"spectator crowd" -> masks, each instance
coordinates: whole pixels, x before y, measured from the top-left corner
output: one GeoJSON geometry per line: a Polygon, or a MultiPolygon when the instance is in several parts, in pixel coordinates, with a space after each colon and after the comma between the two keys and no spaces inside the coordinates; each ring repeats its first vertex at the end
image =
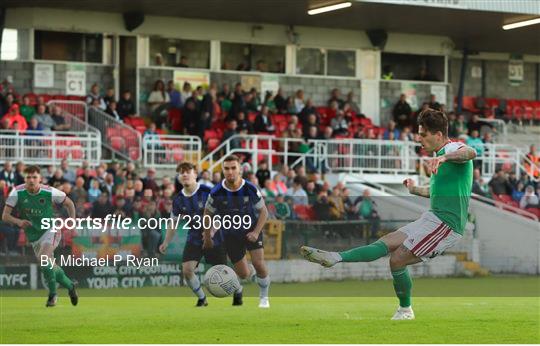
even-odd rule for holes
{"type": "MultiPolygon", "coordinates": [[[[91,167],[85,162],[78,168],[70,167],[67,160],[63,160],[59,167],[48,166],[42,169],[43,183],[62,190],[74,202],[77,218],[104,218],[109,214],[118,215],[131,218],[135,222],[141,218],[168,218],[171,214],[174,196],[182,189],[178,177],[163,176],[159,180],[156,176],[156,170],[151,168],[140,174],[132,162],[122,165],[118,162],[91,167]]],[[[265,161],[259,164],[257,172],[244,171],[244,178],[257,186],[264,197],[270,212],[270,217],[282,220],[313,220],[328,221],[365,219],[378,223],[376,204],[367,191],[361,196],[352,196],[349,190],[341,182],[332,187],[317,174],[308,175],[302,165],[290,170],[285,164],[272,176],[265,161]]],[[[0,207],[2,211],[7,197],[13,187],[24,183],[23,172],[26,164],[20,162],[15,165],[7,161],[0,172],[0,207]]],[[[20,253],[20,246],[24,244],[24,236],[18,228],[0,221],[0,237],[3,241],[1,251],[5,249],[12,255],[20,253]]],[[[154,256],[162,234],[161,229],[148,227],[141,230],[142,246],[147,256],[154,256]]],[[[211,187],[222,182],[222,174],[218,172],[201,171],[198,182],[211,187]]],[[[71,246],[68,242],[63,246],[71,246]]]]}

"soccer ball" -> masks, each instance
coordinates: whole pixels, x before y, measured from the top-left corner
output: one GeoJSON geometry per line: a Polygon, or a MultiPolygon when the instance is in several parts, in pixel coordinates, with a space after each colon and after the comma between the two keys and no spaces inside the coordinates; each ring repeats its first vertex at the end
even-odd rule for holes
{"type": "Polygon", "coordinates": [[[225,297],[230,295],[240,288],[240,283],[234,270],[229,267],[225,265],[217,265],[210,268],[206,273],[204,277],[204,284],[210,293],[214,296],[220,298],[225,297]]]}

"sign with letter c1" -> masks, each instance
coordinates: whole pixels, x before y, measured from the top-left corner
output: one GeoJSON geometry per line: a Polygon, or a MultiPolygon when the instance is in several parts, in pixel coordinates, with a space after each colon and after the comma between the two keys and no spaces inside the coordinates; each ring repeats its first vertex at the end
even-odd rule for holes
{"type": "Polygon", "coordinates": [[[66,95],[86,96],[86,75],[85,66],[81,64],[72,64],[68,66],[66,73],[66,95]]]}

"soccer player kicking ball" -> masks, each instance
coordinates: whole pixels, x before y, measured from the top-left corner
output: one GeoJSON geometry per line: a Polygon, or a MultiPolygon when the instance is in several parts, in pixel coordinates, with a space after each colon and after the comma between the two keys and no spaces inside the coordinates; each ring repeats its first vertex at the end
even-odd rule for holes
{"type": "Polygon", "coordinates": [[[73,306],[78,304],[78,297],[75,287],[75,283],[71,281],[60,267],[53,262],[55,250],[59,243],[61,236],[60,230],[54,232],[48,229],[41,229],[41,219],[52,219],[54,215],[53,203],[64,206],[67,210],[70,218],[75,218],[75,206],[65,193],[55,188],[41,184],[41,176],[39,166],[29,166],[24,170],[25,176],[25,183],[14,188],[8,196],[2,216],[3,220],[24,229],[26,235],[31,244],[38,259],[41,263],[43,258],[47,258],[47,266],[40,266],[44,276],[49,290],[49,295],[45,307],[54,307],[57,302],[57,282],[67,289],[73,306]],[[18,210],[19,218],[12,216],[12,209],[18,210]]]}
{"type": "Polygon", "coordinates": [[[400,305],[392,320],[404,320],[415,319],[411,304],[411,295],[412,281],[406,266],[433,258],[458,242],[462,237],[467,220],[469,202],[471,193],[473,170],[472,160],[477,156],[475,150],[461,143],[450,142],[448,138],[448,121],[445,114],[428,108],[421,113],[418,119],[420,142],[424,148],[435,156],[427,163],[431,177],[429,186],[415,186],[413,179],[407,179],[403,182],[411,194],[430,198],[430,210],[423,213],[419,219],[383,237],[374,243],[342,252],[329,252],[305,246],[301,248],[302,255],[310,261],[318,263],[328,268],[339,262],[369,262],[390,254],[390,267],[393,278],[393,284],[400,305]]]}
{"type": "MultiPolygon", "coordinates": [[[[215,220],[216,217],[221,219],[223,235],[228,256],[233,264],[236,274],[242,279],[248,278],[250,272],[246,257],[246,250],[250,252],[252,263],[256,271],[256,280],[260,289],[259,308],[270,308],[268,295],[270,280],[264,259],[264,255],[262,230],[268,217],[268,213],[263,199],[256,186],[241,177],[240,164],[239,158],[233,154],[225,158],[222,166],[225,179],[213,188],[208,199],[205,210],[205,217],[209,216],[215,220]],[[226,222],[227,218],[232,219],[233,222],[226,222]]],[[[214,221],[212,227],[205,228],[203,248],[210,248],[214,245],[211,236],[214,229],[214,221]]],[[[238,291],[234,293],[233,305],[242,305],[242,286],[238,291]]]]}
{"type": "MultiPolygon", "coordinates": [[[[182,267],[182,273],[184,278],[198,299],[196,305],[198,307],[203,307],[208,305],[205,293],[197,276],[194,272],[203,256],[210,265],[226,264],[227,260],[225,250],[222,244],[222,237],[221,232],[217,232],[213,238],[213,242],[214,246],[208,249],[202,249],[203,239],[202,216],[206,202],[211,190],[208,186],[197,183],[197,171],[194,165],[187,162],[178,165],[177,171],[183,188],[173,201],[173,208],[171,212],[171,217],[175,226],[179,217],[190,221],[185,227],[189,227],[185,247],[183,252],[182,267]]],[[[176,231],[176,228],[168,227],[165,240],[159,247],[160,253],[165,253],[168,246],[176,231]]]]}

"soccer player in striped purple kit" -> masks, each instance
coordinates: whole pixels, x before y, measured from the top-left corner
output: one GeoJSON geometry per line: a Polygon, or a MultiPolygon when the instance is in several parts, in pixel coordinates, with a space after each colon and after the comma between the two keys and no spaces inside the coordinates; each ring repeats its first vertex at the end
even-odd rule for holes
{"type": "MultiPolygon", "coordinates": [[[[222,164],[225,179],[213,188],[208,198],[205,210],[205,216],[220,217],[224,220],[228,217],[239,218],[243,221],[239,223],[234,222],[228,227],[223,227],[219,230],[215,230],[211,227],[205,229],[203,248],[210,248],[214,245],[211,236],[213,231],[222,231],[228,256],[233,264],[236,273],[242,279],[248,278],[250,272],[246,256],[246,251],[250,252],[251,260],[256,272],[256,281],[260,287],[259,308],[270,308],[268,295],[270,279],[264,258],[263,239],[262,231],[268,216],[268,212],[261,194],[256,186],[242,178],[239,158],[233,154],[225,158],[222,164]]],[[[233,296],[233,305],[242,305],[242,286],[233,296]]]]}

